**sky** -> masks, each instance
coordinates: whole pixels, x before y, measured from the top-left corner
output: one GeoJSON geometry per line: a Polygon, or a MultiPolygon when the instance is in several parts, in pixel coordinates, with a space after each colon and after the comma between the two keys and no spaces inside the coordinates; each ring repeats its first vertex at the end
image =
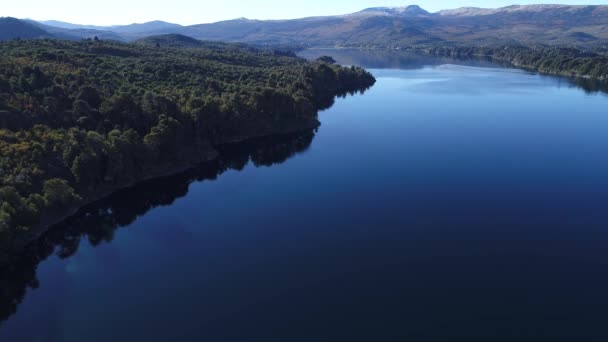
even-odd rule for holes
{"type": "Polygon", "coordinates": [[[100,1],[80,0],[5,0],[0,9],[0,17],[5,16],[38,20],[57,20],[80,24],[99,25],[116,25],[145,22],[155,20],[162,20],[186,25],[213,22],[243,17],[251,19],[287,19],[311,16],[332,15],[352,13],[369,7],[386,6],[403,6],[416,4],[431,12],[460,7],[499,7],[517,4],[530,4],[553,3],[587,5],[595,5],[608,4],[608,0],[463,0],[414,0],[410,3],[396,0],[306,0],[302,1],[274,0],[107,0],[100,1]]]}

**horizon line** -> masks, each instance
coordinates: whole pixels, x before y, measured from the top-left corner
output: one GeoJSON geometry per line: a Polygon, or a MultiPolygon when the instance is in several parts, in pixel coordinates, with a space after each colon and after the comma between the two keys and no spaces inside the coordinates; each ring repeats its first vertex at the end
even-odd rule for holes
{"type": "MultiPolygon", "coordinates": [[[[100,28],[107,28],[145,24],[153,22],[162,22],[175,25],[179,25],[184,27],[197,25],[221,23],[222,22],[239,20],[262,21],[283,21],[303,19],[313,18],[334,17],[346,16],[362,12],[368,9],[379,8],[405,8],[415,6],[424,9],[423,7],[416,4],[410,4],[412,5],[400,6],[378,6],[365,8],[359,11],[355,12],[341,14],[308,16],[304,17],[269,19],[259,19],[243,17],[239,17],[214,21],[203,22],[199,22],[191,24],[186,24],[160,19],[153,19],[142,22],[134,22],[123,24],[111,24],[107,25],[87,24],[83,24],[71,21],[67,21],[54,19],[44,19],[22,18],[18,18],[10,16],[5,16],[0,18],[13,18],[26,21],[28,20],[35,21],[42,24],[45,22],[53,21],[68,24],[82,26],[94,26],[100,28]]],[[[500,9],[512,7],[541,6],[557,6],[580,7],[593,7],[608,6],[608,4],[602,5],[572,5],[556,3],[550,4],[535,4],[533,3],[524,5],[516,4],[498,7],[487,7],[465,6],[443,9],[433,12],[428,12],[431,14],[435,14],[446,11],[461,9],[500,9]]]]}

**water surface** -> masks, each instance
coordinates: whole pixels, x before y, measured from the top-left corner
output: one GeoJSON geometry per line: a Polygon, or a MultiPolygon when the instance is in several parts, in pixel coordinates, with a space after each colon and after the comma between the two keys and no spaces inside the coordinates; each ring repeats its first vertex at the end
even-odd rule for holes
{"type": "Polygon", "coordinates": [[[608,337],[608,111],[608,97],[587,83],[500,67],[485,61],[457,61],[419,56],[323,50],[305,52],[308,57],[331,54],[343,63],[371,67],[379,82],[365,94],[338,99],[333,107],[320,114],[320,130],[230,146],[222,160],[175,177],[146,183],[95,205],[32,246],[20,269],[1,276],[1,311],[7,318],[0,326],[0,341],[411,341],[605,341],[608,337]]]}

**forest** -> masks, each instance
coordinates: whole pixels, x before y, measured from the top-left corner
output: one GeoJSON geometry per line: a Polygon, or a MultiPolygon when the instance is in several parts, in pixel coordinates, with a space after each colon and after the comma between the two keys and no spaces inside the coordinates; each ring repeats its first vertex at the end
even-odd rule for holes
{"type": "Polygon", "coordinates": [[[454,57],[487,57],[497,61],[506,62],[514,66],[538,72],[565,76],[584,77],[589,77],[599,79],[608,79],[608,56],[592,52],[583,51],[575,48],[561,47],[533,46],[514,45],[512,46],[490,47],[474,47],[442,46],[427,48],[423,50],[430,54],[454,57]]]}
{"type": "Polygon", "coordinates": [[[218,156],[217,146],[254,137],[293,132],[318,126],[317,111],[331,105],[334,97],[366,89],[375,83],[373,76],[361,68],[337,66],[328,58],[310,62],[284,52],[252,48],[244,45],[205,43],[188,48],[161,45],[158,41],[154,44],[126,44],[94,40],[76,42],[56,40],[16,40],[0,43],[0,249],[5,251],[29,238],[36,229],[57,221],[85,204],[117,189],[145,179],[174,172],[218,156]]]}

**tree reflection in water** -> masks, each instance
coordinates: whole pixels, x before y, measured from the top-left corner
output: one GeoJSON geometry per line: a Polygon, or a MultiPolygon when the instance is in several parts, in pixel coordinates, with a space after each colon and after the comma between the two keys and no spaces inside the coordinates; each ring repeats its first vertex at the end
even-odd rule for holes
{"type": "MultiPolygon", "coordinates": [[[[511,69],[519,69],[510,63],[492,59],[489,57],[465,57],[467,56],[453,57],[437,56],[409,51],[389,50],[333,49],[335,50],[319,49],[311,49],[300,52],[300,56],[312,60],[327,55],[331,56],[341,64],[346,65],[355,65],[363,67],[367,69],[380,69],[419,70],[428,67],[434,67],[449,64],[478,67],[494,67],[498,66],[511,69]]],[[[560,86],[580,88],[588,94],[608,94],[608,80],[604,80],[581,77],[570,77],[550,75],[543,74],[544,77],[549,77],[554,79],[558,82],[560,86]]]]}
{"type": "Polygon", "coordinates": [[[313,129],[288,135],[259,138],[242,143],[219,146],[220,158],[178,175],[145,182],[128,189],[122,190],[107,198],[82,209],[78,214],[47,232],[25,249],[21,254],[13,256],[10,266],[0,269],[0,322],[6,320],[16,312],[19,305],[24,299],[28,288],[36,289],[40,286],[36,273],[38,264],[54,254],[63,259],[70,257],[76,253],[83,238],[88,239],[93,246],[111,242],[117,229],[128,226],[141,216],[156,207],[172,205],[176,199],[186,196],[191,183],[215,179],[227,170],[243,170],[250,161],[257,167],[283,163],[291,157],[308,149],[315,135],[313,129]]]}

